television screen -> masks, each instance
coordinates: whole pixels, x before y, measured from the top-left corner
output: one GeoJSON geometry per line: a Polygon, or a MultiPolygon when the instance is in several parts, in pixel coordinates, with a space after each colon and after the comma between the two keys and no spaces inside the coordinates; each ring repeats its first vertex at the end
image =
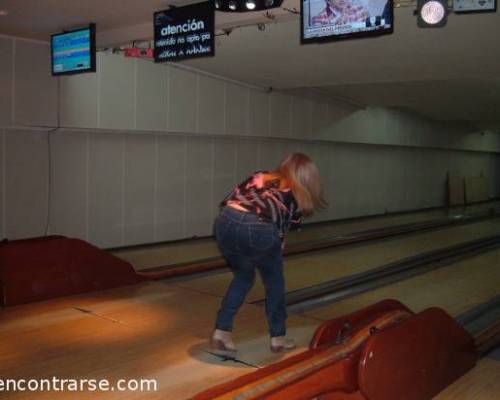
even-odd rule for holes
{"type": "Polygon", "coordinates": [[[51,40],[52,68],[52,75],[58,75],[71,74],[87,72],[95,72],[96,68],[95,57],[95,25],[92,24],[85,28],[59,34],[52,35],[51,40]]]}
{"type": "Polygon", "coordinates": [[[320,42],[361,36],[376,35],[393,32],[393,0],[301,0],[301,23],[302,27],[301,38],[303,44],[315,42],[320,42]]]}
{"type": "Polygon", "coordinates": [[[213,1],[204,2],[157,12],[154,15],[154,33],[155,43],[154,54],[155,62],[177,61],[192,58],[207,56],[213,56],[215,52],[214,39],[214,29],[215,9],[213,1]]]}

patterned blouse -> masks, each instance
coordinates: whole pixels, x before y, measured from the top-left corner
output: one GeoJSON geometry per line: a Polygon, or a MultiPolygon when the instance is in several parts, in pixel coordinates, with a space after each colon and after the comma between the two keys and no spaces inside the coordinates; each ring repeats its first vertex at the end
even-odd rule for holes
{"type": "Polygon", "coordinates": [[[258,171],[241,183],[221,202],[221,206],[232,204],[236,204],[257,215],[265,221],[274,222],[279,230],[281,239],[285,239],[284,238],[289,229],[299,228],[301,222],[301,215],[295,198],[291,190],[280,190],[278,180],[268,182],[264,184],[263,176],[268,171],[258,171]]]}

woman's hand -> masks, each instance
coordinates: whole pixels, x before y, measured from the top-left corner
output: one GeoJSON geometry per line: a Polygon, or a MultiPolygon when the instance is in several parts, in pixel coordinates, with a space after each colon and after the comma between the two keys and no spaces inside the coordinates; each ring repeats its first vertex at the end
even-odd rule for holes
{"type": "Polygon", "coordinates": [[[260,189],[264,187],[264,175],[263,173],[259,173],[254,176],[252,183],[257,189],[260,189]]]}

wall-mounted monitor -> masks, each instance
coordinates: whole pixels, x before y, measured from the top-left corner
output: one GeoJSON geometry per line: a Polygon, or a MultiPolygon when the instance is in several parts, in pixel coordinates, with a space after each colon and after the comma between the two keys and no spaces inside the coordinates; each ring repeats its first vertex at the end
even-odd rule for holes
{"type": "Polygon", "coordinates": [[[84,28],[52,35],[51,40],[52,75],[56,76],[60,75],[92,72],[96,72],[96,58],[95,25],[91,24],[84,28]]]}
{"type": "Polygon", "coordinates": [[[370,36],[391,33],[393,32],[393,0],[301,0],[301,43],[305,44],[323,42],[365,36],[370,36]]]}

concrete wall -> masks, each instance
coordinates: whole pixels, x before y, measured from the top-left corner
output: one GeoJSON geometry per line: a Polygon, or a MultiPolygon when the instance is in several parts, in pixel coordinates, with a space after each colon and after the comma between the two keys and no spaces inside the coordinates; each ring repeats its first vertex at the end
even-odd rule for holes
{"type": "Polygon", "coordinates": [[[255,170],[274,168],[282,156],[295,150],[311,154],[320,167],[330,208],[313,219],[324,220],[443,205],[445,201],[445,183],[447,170],[460,170],[467,176],[486,175],[491,183],[490,195],[499,196],[500,170],[500,141],[498,135],[466,132],[462,127],[431,122],[405,113],[380,109],[361,109],[311,92],[268,93],[252,87],[192,71],[99,52],[98,73],[56,78],[50,76],[49,47],[43,43],[0,37],[0,237],[18,238],[58,233],[82,238],[104,247],[153,242],[210,234],[218,203],[237,182],[255,170]]]}

